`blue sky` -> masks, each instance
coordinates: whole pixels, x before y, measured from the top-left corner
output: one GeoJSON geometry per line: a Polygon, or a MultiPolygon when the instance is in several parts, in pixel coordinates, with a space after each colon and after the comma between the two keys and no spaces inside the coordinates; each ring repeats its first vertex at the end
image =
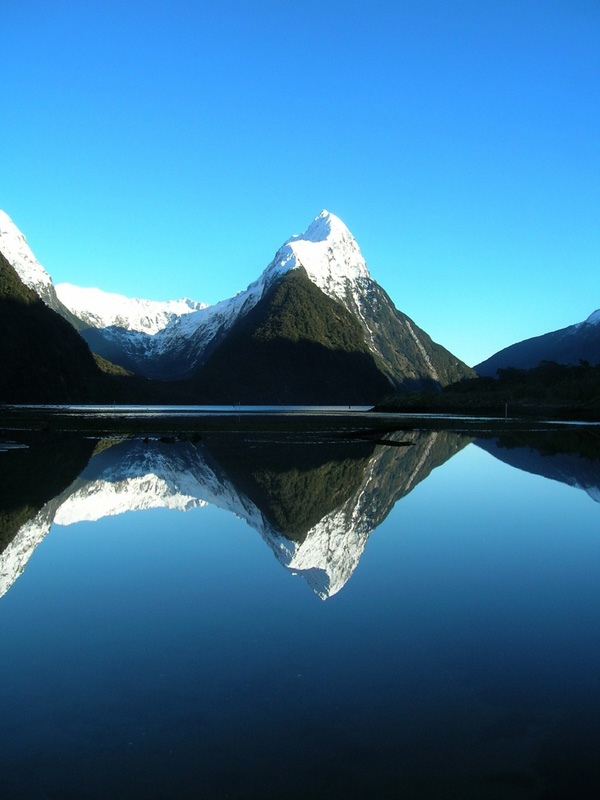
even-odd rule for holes
{"type": "Polygon", "coordinates": [[[435,339],[472,365],[513,342],[579,321],[600,306],[600,7],[598,0],[404,0],[361,2],[150,1],[146,2],[3,0],[0,32],[3,113],[0,128],[0,206],[12,217],[53,279],[156,300],[185,296],[211,303],[230,296],[256,278],[286,238],[305,229],[323,207],[339,216],[355,235],[372,274],[399,307],[435,339]]]}

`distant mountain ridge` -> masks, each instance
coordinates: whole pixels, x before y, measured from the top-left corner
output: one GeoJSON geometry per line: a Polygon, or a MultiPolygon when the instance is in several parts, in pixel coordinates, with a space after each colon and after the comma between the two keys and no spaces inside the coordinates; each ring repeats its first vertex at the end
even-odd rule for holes
{"type": "Polygon", "coordinates": [[[543,361],[552,361],[562,364],[577,364],[581,361],[586,361],[593,365],[600,362],[600,308],[591,314],[586,320],[559,330],[521,341],[501,350],[474,367],[478,375],[494,377],[498,369],[508,368],[529,369],[536,367],[543,361]]]}
{"type": "Polygon", "coordinates": [[[475,444],[503,462],[521,470],[563,483],[586,492],[592,500],[600,504],[600,460],[598,452],[591,442],[586,442],[587,450],[583,452],[583,446],[580,439],[581,431],[568,429],[563,432],[551,434],[543,431],[507,434],[499,438],[475,439],[475,444]],[[556,448],[555,441],[561,441],[561,449],[556,448]]]}
{"type": "Polygon", "coordinates": [[[294,272],[302,271],[307,280],[333,301],[342,305],[361,327],[363,340],[389,383],[387,390],[398,388],[406,381],[433,386],[444,385],[469,373],[468,367],[436,344],[407,317],[396,310],[388,296],[371,277],[355,239],[341,220],[327,211],[322,211],[303,234],[292,235],[277,251],[274,258],[256,281],[230,299],[183,314],[175,315],[164,327],[154,330],[129,324],[124,313],[121,321],[94,323],[92,315],[86,313],[81,302],[73,302],[73,291],[58,287],[59,296],[72,312],[92,325],[81,333],[93,350],[111,361],[148,377],[164,379],[180,379],[194,375],[258,303],[265,299],[273,287],[294,272]]]}
{"type": "Polygon", "coordinates": [[[55,285],[56,294],[60,301],[87,326],[97,328],[120,327],[126,330],[136,331],[153,335],[162,330],[176,318],[208,306],[185,298],[173,301],[159,302],[130,298],[114,293],[110,293],[94,288],[84,288],[65,283],[55,285]]]}
{"type": "MultiPolygon", "coordinates": [[[[215,305],[176,315],[161,329],[153,332],[122,323],[86,329],[82,334],[94,350],[110,360],[149,377],[172,380],[193,377],[198,392],[207,399],[218,401],[230,396],[249,402],[287,400],[301,402],[299,384],[338,382],[335,397],[340,402],[368,402],[402,388],[437,388],[472,373],[466,365],[439,345],[406,316],[397,310],[386,293],[370,276],[357,242],[341,220],[327,211],[322,211],[303,234],[293,235],[281,246],[263,273],[242,292],[215,305]],[[294,314],[286,313],[286,331],[281,330],[280,304],[284,296],[294,303],[294,314]],[[361,393],[344,394],[344,385],[361,383],[361,393]],[[286,369],[291,360],[305,366],[303,370],[286,369]],[[280,289],[293,278],[294,292],[280,289]],[[319,325],[306,324],[316,315],[321,319],[319,325]],[[249,382],[262,389],[248,393],[249,382]],[[339,344],[352,339],[350,350],[339,344]],[[326,297],[317,300],[314,289],[326,297]],[[277,324],[273,324],[272,314],[279,315],[277,324]],[[277,312],[271,305],[272,301],[280,305],[277,312]],[[354,367],[354,379],[347,377],[354,367]]],[[[59,297],[82,319],[84,314],[59,287],[59,297]]],[[[318,402],[318,394],[308,389],[304,394],[318,402]]]]}
{"type": "Polygon", "coordinates": [[[0,252],[6,250],[22,280],[33,288],[46,303],[75,325],[94,353],[138,375],[163,381],[188,381],[198,402],[261,402],[372,403],[395,391],[436,389],[474,373],[464,363],[435,342],[408,317],[396,309],[386,292],[371,278],[356,241],[342,221],[325,210],[319,214],[304,233],[288,238],[259,278],[233,297],[211,306],[188,300],[154,303],[61,284],[56,291],[49,276],[30,251],[23,236],[9,220],[0,239],[0,252]]]}

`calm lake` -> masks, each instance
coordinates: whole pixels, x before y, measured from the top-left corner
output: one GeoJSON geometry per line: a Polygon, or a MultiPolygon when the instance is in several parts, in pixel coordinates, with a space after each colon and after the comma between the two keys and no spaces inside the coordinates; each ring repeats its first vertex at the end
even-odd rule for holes
{"type": "Polygon", "coordinates": [[[28,437],[28,447],[0,451],[0,798],[261,798],[521,799],[578,800],[600,796],[600,438],[597,425],[576,430],[488,435],[430,431],[386,434],[381,441],[314,434],[217,433],[182,440],[153,438],[97,439],[48,432],[28,437]]]}

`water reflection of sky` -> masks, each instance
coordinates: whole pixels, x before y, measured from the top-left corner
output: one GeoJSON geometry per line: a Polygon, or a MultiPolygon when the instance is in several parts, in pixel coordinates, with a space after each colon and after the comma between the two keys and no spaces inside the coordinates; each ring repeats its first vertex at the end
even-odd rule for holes
{"type": "Polygon", "coordinates": [[[600,656],[600,508],[585,492],[510,467],[470,444],[401,498],[369,538],[357,568],[343,590],[321,603],[301,578],[290,575],[247,522],[211,505],[183,513],[157,509],[52,528],[0,604],[0,704],[1,770],[8,797],[48,796],[211,797],[499,797],[587,797],[598,782],[597,762],[600,656]]]}

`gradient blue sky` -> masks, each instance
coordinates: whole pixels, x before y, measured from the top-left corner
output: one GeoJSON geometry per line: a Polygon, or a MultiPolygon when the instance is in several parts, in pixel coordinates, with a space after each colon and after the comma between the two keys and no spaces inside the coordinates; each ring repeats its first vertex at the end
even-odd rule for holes
{"type": "Polygon", "coordinates": [[[211,303],[232,295],[257,277],[286,238],[305,229],[323,207],[339,216],[356,236],[371,272],[403,312],[470,365],[513,342],[582,320],[600,305],[600,4],[597,0],[386,0],[370,2],[132,1],[1,0],[0,206],[13,218],[56,283],[64,281],[161,301],[185,296],[211,303]]]}

